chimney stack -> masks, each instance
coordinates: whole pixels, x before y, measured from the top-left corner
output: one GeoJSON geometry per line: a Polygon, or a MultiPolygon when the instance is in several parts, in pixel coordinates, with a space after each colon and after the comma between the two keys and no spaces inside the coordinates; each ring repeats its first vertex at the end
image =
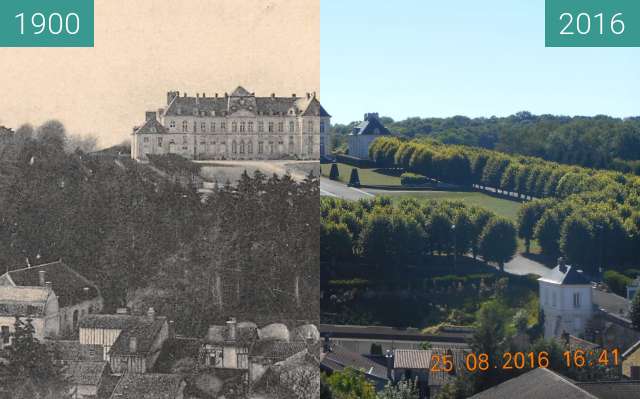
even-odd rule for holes
{"type": "Polygon", "coordinates": [[[323,351],[324,353],[328,353],[331,352],[331,341],[329,335],[325,335],[323,343],[323,351]]]}
{"type": "Polygon", "coordinates": [[[39,273],[39,285],[43,287],[45,286],[45,281],[46,271],[44,270],[39,270],[38,275],[39,273]]]}
{"type": "Polygon", "coordinates": [[[218,98],[218,93],[215,93],[215,98],[218,98]]]}
{"type": "Polygon", "coordinates": [[[563,273],[566,273],[567,271],[566,263],[564,258],[563,257],[559,257],[561,258],[558,258],[558,263],[559,271],[563,273]]]}
{"type": "Polygon", "coordinates": [[[236,319],[232,317],[225,323],[227,323],[228,333],[228,340],[231,341],[235,341],[236,339],[236,319]]]}
{"type": "Polygon", "coordinates": [[[146,118],[145,119],[146,121],[155,120],[156,118],[156,112],[152,111],[147,111],[145,114],[146,118]]]}
{"type": "Polygon", "coordinates": [[[393,381],[393,370],[394,356],[392,351],[388,349],[385,353],[386,362],[387,374],[387,378],[391,381],[393,381]]]}
{"type": "Polygon", "coordinates": [[[202,98],[206,98],[206,94],[204,91],[202,94],[202,98]]]}
{"type": "Polygon", "coordinates": [[[175,322],[172,320],[171,319],[168,323],[168,338],[170,339],[174,339],[175,337],[175,322]]]}
{"type": "Polygon", "coordinates": [[[27,267],[28,268],[32,267],[31,266],[30,262],[28,257],[26,258],[25,259],[27,267]]]}
{"type": "Polygon", "coordinates": [[[52,291],[52,282],[48,281],[46,281],[45,284],[45,286],[48,291],[52,291]]]}
{"type": "Polygon", "coordinates": [[[307,99],[310,99],[311,97],[311,95],[308,91],[306,94],[307,99]]]}
{"type": "Polygon", "coordinates": [[[154,318],[155,320],[155,311],[153,307],[150,307],[147,312],[147,317],[153,320],[154,318]]]}
{"type": "Polygon", "coordinates": [[[129,339],[129,352],[132,353],[136,353],[137,351],[137,337],[133,336],[130,336],[129,339]]]}
{"type": "Polygon", "coordinates": [[[83,290],[84,298],[88,300],[90,296],[90,288],[88,287],[83,287],[83,290]]]}
{"type": "Polygon", "coordinates": [[[295,93],[293,93],[292,96],[293,98],[297,97],[295,93]]]}

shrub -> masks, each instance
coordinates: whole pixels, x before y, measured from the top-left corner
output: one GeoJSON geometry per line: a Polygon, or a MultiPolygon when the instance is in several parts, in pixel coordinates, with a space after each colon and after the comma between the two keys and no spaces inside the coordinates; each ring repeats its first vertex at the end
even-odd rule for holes
{"type": "Polygon", "coordinates": [[[609,270],[604,273],[603,280],[615,294],[626,297],[626,288],[628,284],[632,281],[632,279],[616,271],[612,270],[609,270]]]}
{"type": "Polygon", "coordinates": [[[400,177],[401,177],[401,184],[404,185],[424,185],[429,183],[430,181],[427,177],[413,173],[408,172],[404,172],[400,177]]]}

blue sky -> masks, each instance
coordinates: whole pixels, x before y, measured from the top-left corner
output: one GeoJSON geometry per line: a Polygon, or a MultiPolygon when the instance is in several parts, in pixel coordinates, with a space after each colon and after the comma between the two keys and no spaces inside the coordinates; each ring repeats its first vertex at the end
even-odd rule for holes
{"type": "Polygon", "coordinates": [[[587,115],[605,114],[622,117],[640,115],[640,48],[544,48],[544,0],[406,0],[402,1],[360,0],[321,0],[321,87],[322,103],[332,115],[334,124],[362,119],[364,112],[377,112],[397,120],[412,116],[502,116],[525,110],[538,114],[587,115]]]}

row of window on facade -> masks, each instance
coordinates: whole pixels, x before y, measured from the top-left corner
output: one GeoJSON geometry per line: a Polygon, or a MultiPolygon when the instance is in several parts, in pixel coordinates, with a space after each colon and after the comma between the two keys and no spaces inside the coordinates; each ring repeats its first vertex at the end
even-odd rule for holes
{"type": "MultiPolygon", "coordinates": [[[[555,291],[554,290],[551,294],[551,299],[549,293],[550,290],[545,290],[544,302],[546,306],[547,305],[551,304],[551,306],[556,307],[557,305],[557,295],[555,291]]],[[[573,307],[576,308],[580,308],[581,306],[581,295],[579,292],[575,292],[572,297],[573,299],[573,307]]]]}
{"type": "MultiPolygon", "coordinates": [[[[247,153],[252,155],[254,150],[252,141],[248,141],[245,145],[245,141],[236,142],[234,139],[231,144],[231,152],[234,154],[240,153],[241,154],[247,153]]],[[[259,140],[258,145],[258,154],[264,154],[264,146],[265,142],[259,140]]],[[[293,138],[291,136],[288,144],[289,152],[294,153],[294,143],[293,138]]],[[[188,150],[188,140],[187,136],[183,136],[182,150],[188,150]]],[[[275,143],[272,140],[268,142],[269,153],[274,154],[275,143]]],[[[308,138],[307,145],[309,153],[311,153],[313,149],[313,142],[311,138],[308,138]]],[[[220,153],[226,153],[226,142],[219,142],[220,149],[220,153]]],[[[215,152],[216,141],[210,141],[209,152],[215,152]]],[[[157,147],[163,147],[163,137],[157,137],[157,147]]],[[[142,142],[148,145],[150,141],[150,137],[144,137],[142,142]]],[[[200,147],[206,147],[206,141],[200,141],[200,147]]],[[[280,146],[284,145],[284,141],[279,141],[276,143],[280,146]]],[[[172,140],[169,145],[175,144],[172,140]]]]}
{"type": "MultiPolygon", "coordinates": [[[[235,133],[238,132],[242,133],[246,132],[250,133],[254,132],[254,122],[251,121],[247,122],[242,121],[240,122],[233,121],[231,124],[231,132],[235,133]]],[[[215,134],[217,126],[215,122],[211,122],[209,125],[205,122],[200,122],[200,132],[205,133],[210,132],[215,134]],[[207,126],[211,126],[208,132],[207,126]]],[[[262,121],[257,121],[257,131],[260,133],[265,132],[265,123],[262,121]]],[[[271,133],[275,132],[276,125],[275,122],[268,122],[267,127],[267,132],[271,133]]],[[[295,133],[295,121],[289,121],[288,126],[288,133],[295,133]]],[[[282,133],[285,131],[285,126],[284,122],[277,122],[277,132],[282,133]]],[[[182,123],[182,132],[190,132],[188,121],[184,120],[182,123]]],[[[314,128],[314,121],[307,121],[307,132],[312,133],[314,128]]],[[[224,120],[219,126],[220,132],[227,132],[227,124],[224,120]]],[[[176,129],[177,124],[175,120],[171,120],[169,125],[170,129],[176,129]]],[[[325,133],[325,125],[324,121],[320,121],[320,133],[325,133]]],[[[193,132],[197,132],[197,122],[194,122],[193,127],[193,132]]]]}

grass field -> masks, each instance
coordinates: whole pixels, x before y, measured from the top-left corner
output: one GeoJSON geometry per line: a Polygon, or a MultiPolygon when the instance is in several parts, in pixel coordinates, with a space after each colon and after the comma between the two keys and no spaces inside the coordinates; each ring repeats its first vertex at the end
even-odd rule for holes
{"type": "MultiPolygon", "coordinates": [[[[391,176],[376,172],[376,169],[367,169],[357,168],[361,184],[368,185],[391,185],[400,186],[400,177],[396,176],[391,176]]],[[[340,163],[338,163],[339,176],[339,180],[345,183],[348,183],[353,166],[340,163]]],[[[331,164],[321,164],[321,171],[323,176],[328,177],[331,169],[331,164]]]]}
{"type": "Polygon", "coordinates": [[[511,201],[494,197],[478,192],[460,192],[438,191],[423,191],[421,192],[386,194],[385,195],[391,197],[393,201],[398,201],[404,198],[414,198],[419,201],[424,200],[451,200],[460,201],[470,206],[478,206],[484,208],[509,219],[515,222],[518,210],[521,206],[520,202],[511,201]]]}

